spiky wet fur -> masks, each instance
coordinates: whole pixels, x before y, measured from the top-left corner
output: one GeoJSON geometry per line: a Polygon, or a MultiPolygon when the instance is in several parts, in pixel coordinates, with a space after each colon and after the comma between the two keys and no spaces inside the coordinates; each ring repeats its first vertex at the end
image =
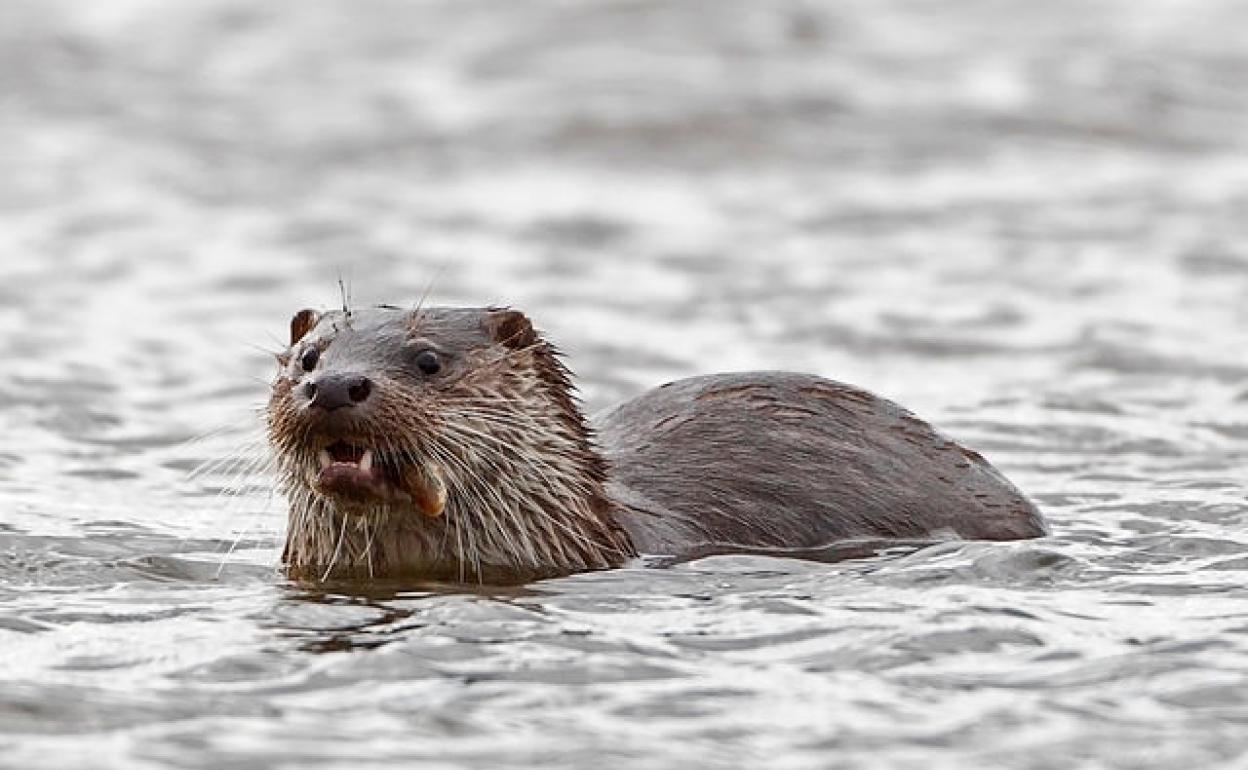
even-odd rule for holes
{"type": "Polygon", "coordinates": [[[306,474],[317,465],[316,451],[292,393],[295,382],[284,371],[274,385],[268,408],[268,436],[276,456],[281,485],[290,503],[284,561],[292,575],[300,578],[412,576],[431,579],[498,582],[520,581],[618,565],[635,553],[627,536],[614,522],[605,489],[606,463],[595,449],[565,368],[551,344],[540,339],[517,350],[497,343],[470,352],[470,370],[446,388],[428,388],[399,372],[371,372],[376,402],[354,438],[387,454],[397,454],[414,463],[437,463],[447,489],[447,505],[442,515],[433,519],[399,503],[348,507],[311,489],[306,474]]]}

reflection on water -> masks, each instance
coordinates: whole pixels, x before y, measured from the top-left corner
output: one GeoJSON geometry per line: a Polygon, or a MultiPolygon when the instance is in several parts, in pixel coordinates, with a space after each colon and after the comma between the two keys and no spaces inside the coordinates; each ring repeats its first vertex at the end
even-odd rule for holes
{"type": "Polygon", "coordinates": [[[1236,1],[1132,0],[934,4],[916,0],[522,3],[305,0],[75,3],[13,0],[0,9],[0,358],[0,764],[23,768],[428,765],[482,767],[1236,767],[1248,749],[1248,500],[1248,155],[1248,9],[1236,1]],[[584,575],[511,589],[434,585],[292,585],[276,571],[284,514],[265,477],[257,415],[290,312],[310,304],[335,305],[340,274],[357,302],[516,303],[565,348],[593,411],[670,378],[717,369],[800,368],[862,385],[904,403],[986,454],[1046,509],[1054,536],[1025,543],[949,543],[828,564],[742,555],[584,575]]]}

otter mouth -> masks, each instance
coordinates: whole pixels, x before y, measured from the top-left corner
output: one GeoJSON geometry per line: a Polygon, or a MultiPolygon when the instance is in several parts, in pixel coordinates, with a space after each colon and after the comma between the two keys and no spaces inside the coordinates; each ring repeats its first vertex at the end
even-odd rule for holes
{"type": "Polygon", "coordinates": [[[310,474],[309,483],[316,492],[343,502],[370,505],[381,503],[412,504],[425,516],[438,517],[446,507],[447,493],[440,469],[433,464],[416,462],[407,457],[381,452],[366,446],[339,440],[327,445],[317,453],[317,468],[310,474]]]}

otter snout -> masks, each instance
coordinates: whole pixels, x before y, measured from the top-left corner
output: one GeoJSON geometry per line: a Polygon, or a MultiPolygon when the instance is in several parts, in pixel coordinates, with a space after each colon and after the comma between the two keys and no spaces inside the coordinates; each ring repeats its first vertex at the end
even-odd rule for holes
{"type": "Polygon", "coordinates": [[[308,407],[319,408],[327,412],[364,403],[372,393],[373,385],[370,379],[363,375],[351,374],[329,373],[320,376],[305,383],[302,387],[304,396],[308,399],[308,407]]]}

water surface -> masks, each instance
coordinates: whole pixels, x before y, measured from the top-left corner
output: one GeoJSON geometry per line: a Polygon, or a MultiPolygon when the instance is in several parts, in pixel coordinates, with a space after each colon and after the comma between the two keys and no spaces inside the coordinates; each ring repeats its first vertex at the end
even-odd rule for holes
{"type": "Polygon", "coordinates": [[[750,2],[235,1],[84,3],[8,0],[0,11],[0,766],[18,767],[439,767],[1235,768],[1248,760],[1248,155],[1248,8],[1236,1],[750,2]],[[515,303],[562,345],[593,410],[680,375],[727,369],[796,368],[859,384],[903,403],[996,462],[1047,511],[1054,535],[1028,543],[959,543],[831,565],[723,556],[665,570],[623,569],[496,591],[473,587],[289,585],[276,569],[285,515],[267,477],[246,472],[259,453],[257,417],[290,314],[304,306],[335,306],[341,273],[355,302],[515,303]]]}

